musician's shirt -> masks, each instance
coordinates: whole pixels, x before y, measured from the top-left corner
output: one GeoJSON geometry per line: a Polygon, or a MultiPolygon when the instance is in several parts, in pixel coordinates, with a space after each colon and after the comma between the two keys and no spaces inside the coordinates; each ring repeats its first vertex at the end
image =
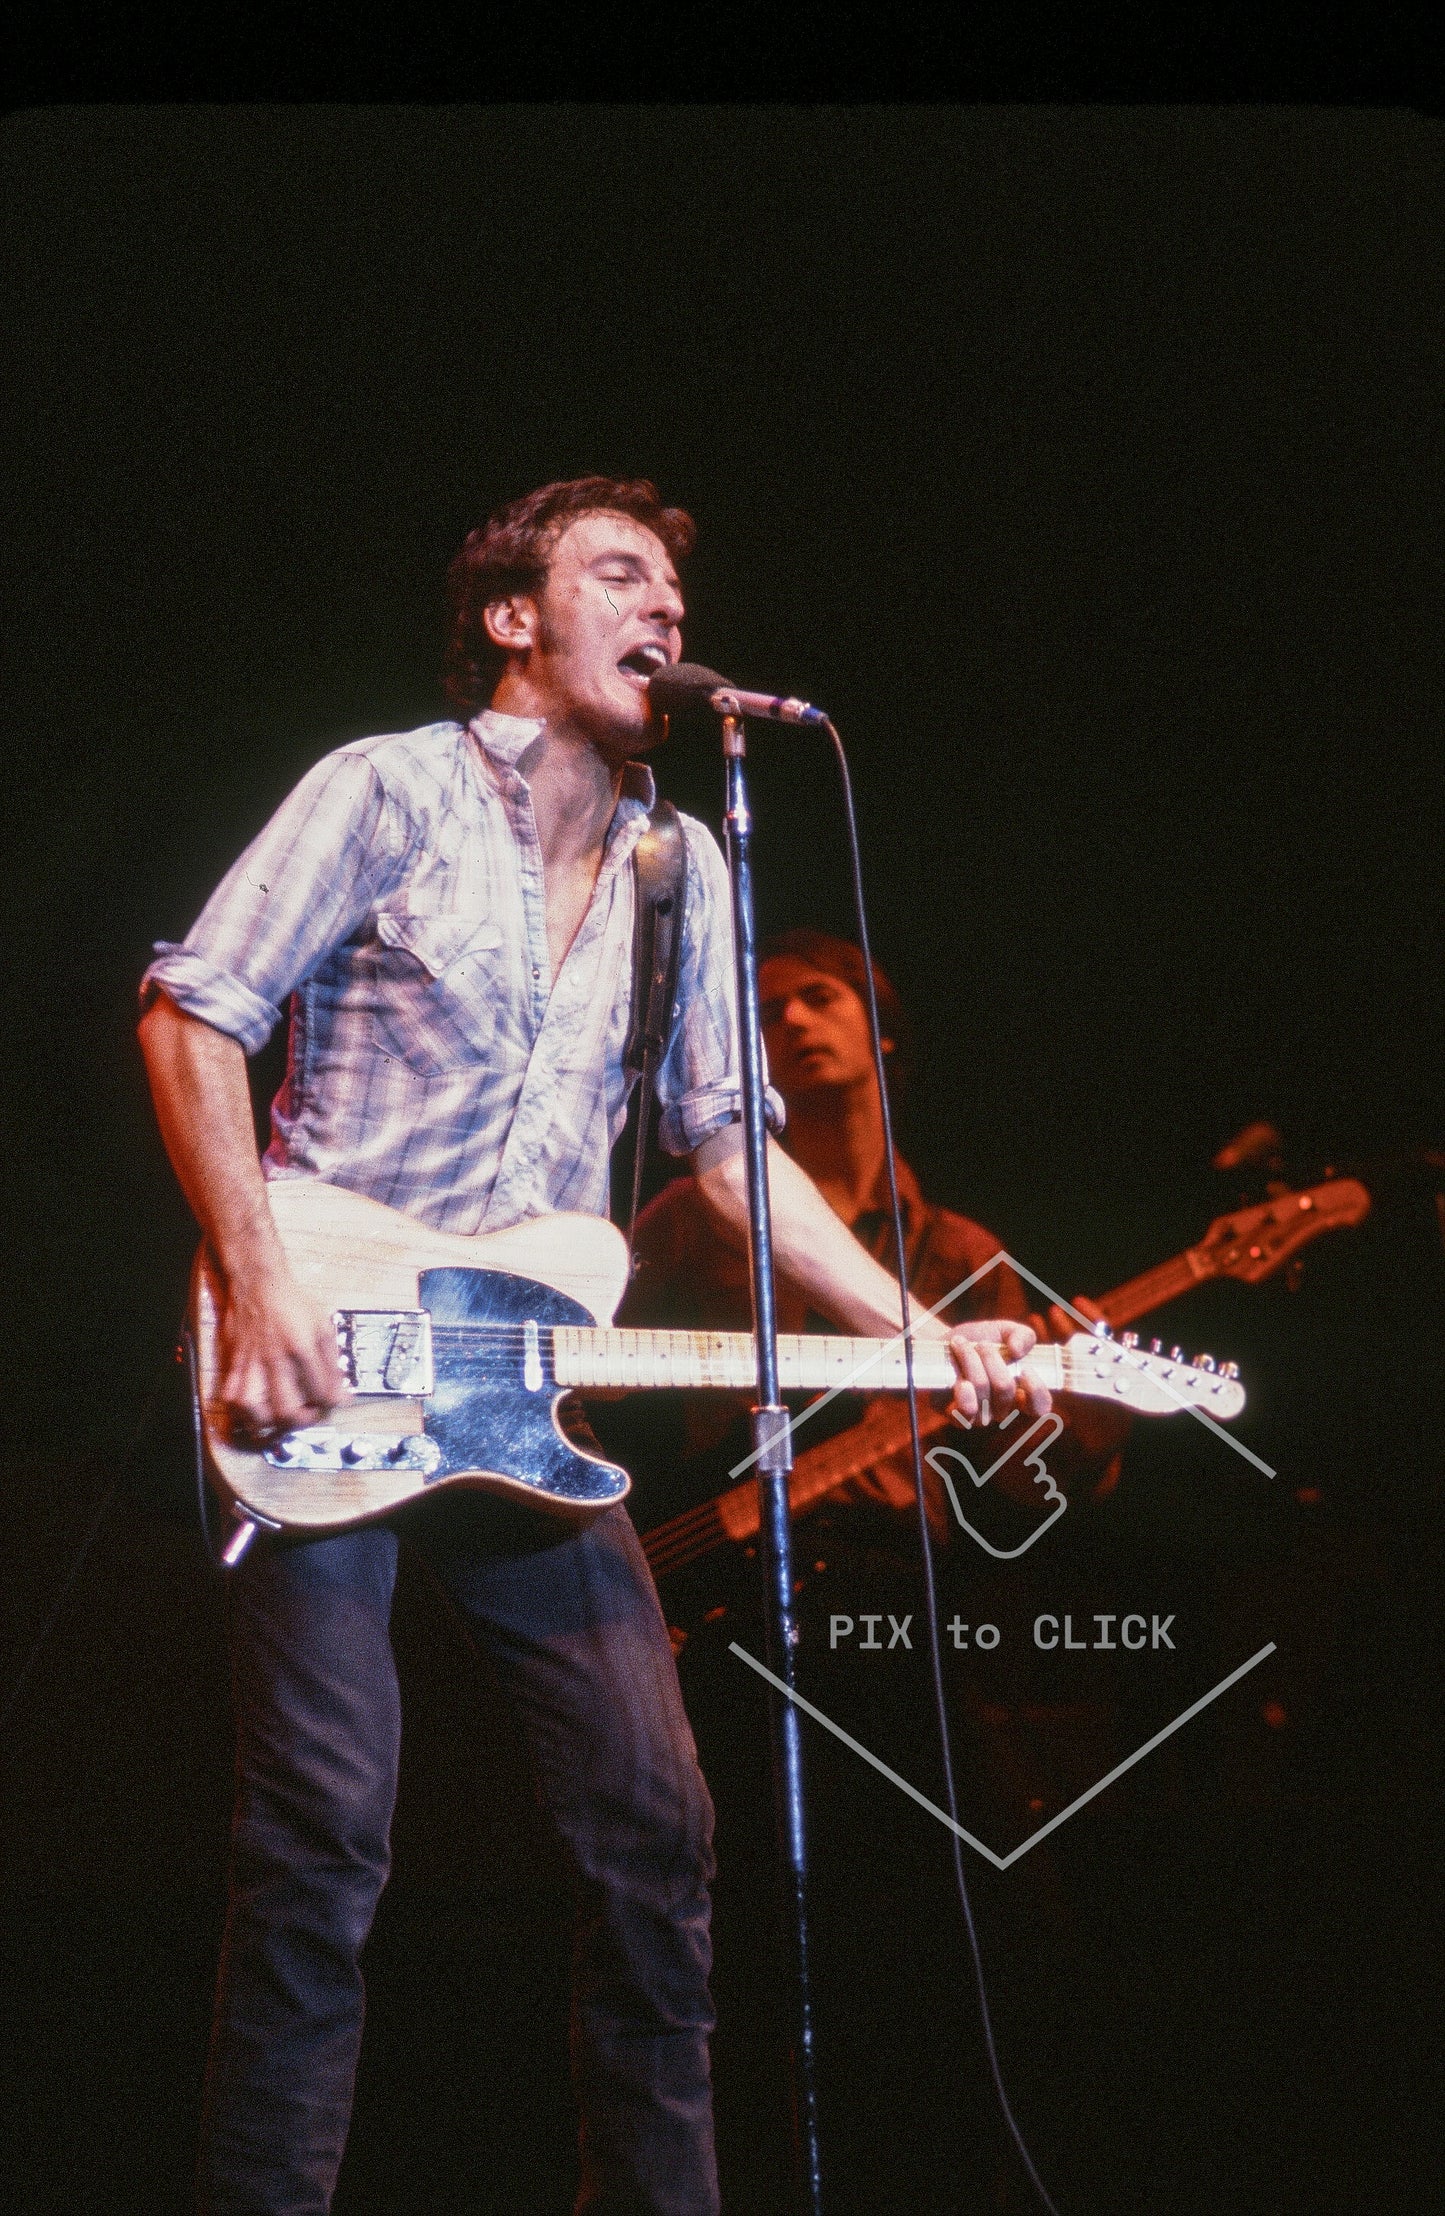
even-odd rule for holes
{"type": "MultiPolygon", "coordinates": [[[[492,1230],[559,1209],[607,1214],[609,1149],[622,1130],[633,1077],[622,1064],[630,1017],[635,886],[630,860],[656,795],[648,768],[629,764],[591,902],[558,976],[553,977],[546,930],[543,860],[528,783],[515,766],[542,724],[485,710],[467,727],[448,722],[344,745],[311,768],[223,880],[183,943],[159,942],[141,988],[143,1006],[160,987],[185,1011],[258,1051],[290,1003],[288,1073],[272,1107],[265,1175],[322,1177],[454,1232],[492,1230]]],[[[676,1027],[656,1084],[662,1145],[684,1154],[736,1118],[739,1094],[734,977],[726,864],[708,828],[683,815],[687,870],[676,1027]]],[[[770,1092],[770,1112],[780,1128],[783,1104],[770,1092]]]]}

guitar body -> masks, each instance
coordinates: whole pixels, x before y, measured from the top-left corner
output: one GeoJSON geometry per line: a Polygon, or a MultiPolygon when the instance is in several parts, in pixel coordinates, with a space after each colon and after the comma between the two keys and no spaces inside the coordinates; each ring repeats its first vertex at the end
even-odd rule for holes
{"type": "Polygon", "coordinates": [[[219,1362],[217,1285],[213,1261],[202,1248],[193,1275],[190,1321],[196,1352],[198,1410],[213,1486],[236,1513],[284,1530],[317,1534],[365,1523],[449,1485],[477,1488],[581,1522],[624,1498],[631,1484],[624,1470],[571,1444],[556,1420],[563,1393],[552,1372],[550,1326],[609,1322],[628,1276],[627,1245],[613,1224],[586,1214],[558,1215],[479,1237],[445,1234],[360,1195],[310,1179],[278,1179],[266,1188],[281,1240],[296,1279],[324,1310],[368,1315],[395,1338],[394,1316],[430,1316],[430,1390],[360,1390],[308,1435],[354,1456],[354,1466],[310,1467],[310,1449],[294,1449],[288,1461],[230,1442],[217,1398],[219,1362]]]}

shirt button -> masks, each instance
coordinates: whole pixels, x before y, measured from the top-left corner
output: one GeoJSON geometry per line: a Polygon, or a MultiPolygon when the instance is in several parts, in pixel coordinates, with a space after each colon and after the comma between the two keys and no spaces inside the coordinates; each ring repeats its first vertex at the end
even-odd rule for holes
{"type": "Polygon", "coordinates": [[[534,966],[532,970],[532,975],[534,980],[540,979],[541,972],[539,966],[534,966]]]}

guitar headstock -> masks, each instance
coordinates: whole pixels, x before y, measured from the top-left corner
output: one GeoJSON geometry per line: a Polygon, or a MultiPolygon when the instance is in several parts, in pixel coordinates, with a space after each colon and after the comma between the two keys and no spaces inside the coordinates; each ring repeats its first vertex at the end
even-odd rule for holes
{"type": "Polygon", "coordinates": [[[1202,1266],[1201,1274],[1233,1277],[1247,1283],[1261,1282],[1287,1263],[1304,1245],[1328,1230],[1356,1225],[1368,1214],[1371,1203],[1368,1189],[1355,1179],[1343,1178],[1326,1180],[1305,1191],[1284,1193],[1262,1204],[1233,1212],[1216,1219],[1189,1259],[1202,1266]]]}
{"type": "Polygon", "coordinates": [[[1194,1363],[1184,1361],[1177,1347],[1170,1352],[1141,1350],[1130,1332],[1120,1342],[1102,1334],[1076,1333],[1061,1348],[1063,1375],[1061,1389],[1109,1399],[1142,1414],[1168,1414],[1195,1408],[1221,1422],[1239,1415],[1245,1404],[1245,1394],[1233,1362],[1218,1369],[1208,1355],[1200,1355],[1194,1363]]]}

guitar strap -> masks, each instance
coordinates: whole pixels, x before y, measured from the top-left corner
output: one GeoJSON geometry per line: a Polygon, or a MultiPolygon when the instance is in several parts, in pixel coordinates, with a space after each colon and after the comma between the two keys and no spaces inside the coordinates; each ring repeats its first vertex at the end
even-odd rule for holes
{"type": "Polygon", "coordinates": [[[668,800],[658,799],[633,854],[635,909],[631,1017],[624,1057],[625,1067],[639,1074],[639,1102],[634,1144],[628,1239],[631,1247],[639,1207],[655,1076],[668,1047],[674,1018],[686,887],[686,846],[677,810],[668,800]]]}

